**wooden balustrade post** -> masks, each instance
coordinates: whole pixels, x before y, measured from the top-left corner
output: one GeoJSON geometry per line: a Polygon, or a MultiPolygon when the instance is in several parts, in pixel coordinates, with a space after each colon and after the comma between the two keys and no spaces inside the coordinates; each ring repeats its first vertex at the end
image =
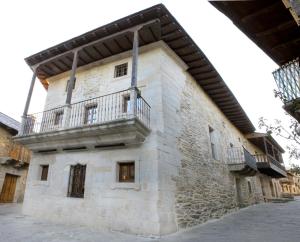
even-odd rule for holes
{"type": "Polygon", "coordinates": [[[34,86],[35,85],[36,75],[36,69],[34,69],[33,72],[33,74],[30,86],[28,93],[26,102],[23,113],[22,118],[21,127],[19,135],[23,135],[24,134],[26,130],[27,120],[28,111],[32,95],[34,86]]]}

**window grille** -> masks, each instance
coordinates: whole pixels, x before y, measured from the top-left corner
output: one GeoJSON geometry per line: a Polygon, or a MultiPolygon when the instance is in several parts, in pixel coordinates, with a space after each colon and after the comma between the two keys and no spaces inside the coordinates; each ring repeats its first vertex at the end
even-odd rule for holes
{"type": "Polygon", "coordinates": [[[86,171],[86,165],[82,165],[79,164],[72,166],[71,165],[70,170],[69,184],[68,195],[70,197],[83,198],[84,196],[85,179],[86,171]]]}
{"type": "Polygon", "coordinates": [[[127,75],[128,69],[128,63],[126,63],[119,65],[115,66],[115,71],[114,76],[115,78],[127,75]]]}

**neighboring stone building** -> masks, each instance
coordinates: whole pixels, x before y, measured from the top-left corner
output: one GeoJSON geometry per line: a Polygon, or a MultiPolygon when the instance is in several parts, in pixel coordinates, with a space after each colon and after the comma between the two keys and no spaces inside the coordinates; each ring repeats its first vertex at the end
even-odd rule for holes
{"type": "Polygon", "coordinates": [[[6,115],[0,112],[0,203],[21,202],[23,201],[27,173],[30,160],[30,151],[23,146],[13,141],[12,137],[17,134],[20,127],[20,123],[6,115]]]}
{"type": "Polygon", "coordinates": [[[284,196],[288,195],[295,196],[299,196],[300,194],[300,176],[291,172],[287,172],[287,176],[286,178],[282,178],[280,179],[280,183],[282,188],[282,192],[284,196]]]}
{"type": "MultiPolygon", "coordinates": [[[[250,137],[255,129],[240,105],[213,66],[176,20],[163,5],[157,5],[126,17],[77,37],[27,58],[26,61],[34,72],[27,102],[24,110],[21,134],[16,139],[30,148],[33,152],[29,173],[23,210],[27,214],[65,223],[76,223],[90,226],[146,235],[153,234],[157,235],[171,233],[180,229],[193,226],[213,218],[217,218],[240,207],[264,201],[261,181],[268,181],[268,188],[273,178],[286,176],[282,165],[281,150],[270,136],[259,134],[250,137]],[[27,115],[36,75],[48,91],[44,112],[27,115]],[[256,162],[255,153],[262,156],[261,167],[256,162]],[[267,151],[269,146],[278,153],[267,151]]],[[[275,193],[265,192],[265,197],[276,197],[275,193]]]]}

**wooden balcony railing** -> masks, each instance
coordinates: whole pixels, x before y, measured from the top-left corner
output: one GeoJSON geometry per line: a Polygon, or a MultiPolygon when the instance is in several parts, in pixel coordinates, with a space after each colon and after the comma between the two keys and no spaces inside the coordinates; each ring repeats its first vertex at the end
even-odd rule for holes
{"type": "Polygon", "coordinates": [[[272,157],[268,155],[262,154],[257,154],[259,155],[255,155],[255,157],[257,161],[257,163],[271,163],[279,168],[284,171],[285,171],[285,167],[278,161],[276,160],[272,157]]]}
{"type": "Polygon", "coordinates": [[[136,101],[134,107],[131,107],[132,103],[130,97],[132,94],[132,89],[126,90],[106,95],[94,98],[71,104],[69,107],[65,106],[56,108],[38,113],[27,115],[22,130],[21,136],[36,133],[40,133],[71,128],[101,124],[127,119],[136,118],[142,122],[147,128],[150,128],[150,105],[136,91],[137,95],[136,101]]]}
{"type": "Polygon", "coordinates": [[[279,94],[284,103],[287,103],[300,98],[300,75],[299,58],[296,59],[284,65],[272,73],[276,82],[277,86],[279,90],[279,94]]]}

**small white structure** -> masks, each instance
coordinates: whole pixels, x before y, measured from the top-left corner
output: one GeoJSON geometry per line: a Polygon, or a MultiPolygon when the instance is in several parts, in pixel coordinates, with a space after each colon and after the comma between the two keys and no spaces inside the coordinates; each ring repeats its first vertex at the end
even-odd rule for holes
{"type": "Polygon", "coordinates": [[[244,134],[253,132],[254,128],[241,107],[210,62],[163,5],[157,5],[116,21],[25,59],[34,71],[33,84],[37,75],[48,91],[44,112],[32,115],[27,114],[33,83],[30,90],[24,113],[22,133],[17,139],[33,151],[24,204],[24,213],[64,223],[76,223],[100,228],[108,228],[137,234],[154,235],[166,234],[201,223],[211,218],[219,217],[239,206],[238,199],[252,203],[263,200],[259,179],[253,176],[258,173],[254,157],[249,153],[264,152],[247,140],[244,134]],[[247,152],[239,162],[241,166],[232,171],[228,163],[228,150],[234,147],[247,152]],[[241,187],[241,195],[237,191],[237,178],[241,187]],[[44,175],[44,169],[48,169],[48,176],[44,175]]]}

